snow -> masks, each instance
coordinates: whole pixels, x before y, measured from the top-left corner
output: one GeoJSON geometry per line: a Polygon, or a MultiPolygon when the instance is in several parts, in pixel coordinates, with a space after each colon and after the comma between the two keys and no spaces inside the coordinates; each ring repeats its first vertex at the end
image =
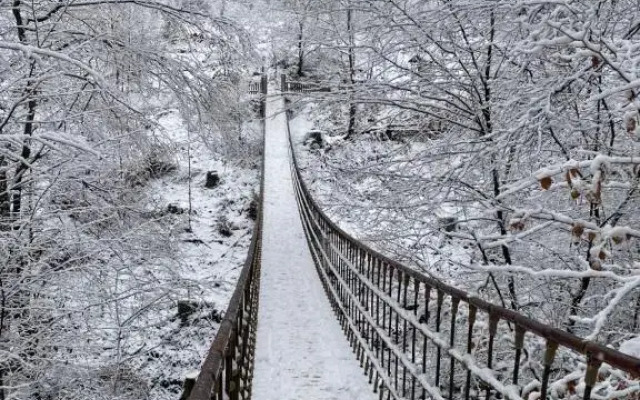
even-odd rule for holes
{"type": "Polygon", "coordinates": [[[295,200],[290,171],[286,119],[283,99],[279,96],[273,96],[268,100],[266,129],[265,146],[265,178],[263,244],[261,286],[255,371],[252,391],[254,400],[271,400],[302,399],[313,400],[344,399],[363,400],[376,398],[349,346],[333,313],[317,275],[303,231],[295,200]]]}
{"type": "Polygon", "coordinates": [[[249,244],[253,222],[247,218],[247,208],[250,201],[250,193],[257,187],[255,171],[228,164],[217,158],[198,140],[196,135],[187,133],[181,118],[176,111],[170,111],[159,119],[159,123],[168,135],[167,141],[178,148],[178,158],[179,172],[168,179],[162,179],[152,183],[152,195],[159,204],[174,205],[188,213],[189,202],[193,210],[189,223],[175,229],[181,241],[181,258],[189,274],[188,278],[200,282],[214,282],[229,286],[223,291],[209,291],[202,293],[203,299],[225,307],[228,301],[244,261],[249,244]],[[221,179],[219,186],[214,189],[208,189],[204,187],[206,171],[217,171],[221,179]],[[215,228],[222,218],[230,223],[232,236],[228,237],[221,236],[215,228]],[[191,157],[191,200],[189,200],[187,162],[187,157],[191,157]]]}
{"type": "MultiPolygon", "coordinates": [[[[247,253],[254,221],[248,217],[247,207],[257,186],[257,171],[227,162],[209,150],[197,134],[187,131],[185,121],[177,109],[165,109],[157,118],[158,126],[157,137],[168,150],[176,170],[160,178],[150,180],[142,189],[149,198],[149,212],[166,212],[169,205],[175,206],[179,213],[167,217],[166,235],[170,236],[175,260],[170,262],[165,270],[153,269],[154,257],[131,268],[143,278],[147,272],[171,274],[161,282],[166,288],[156,284],[152,290],[167,292],[167,297],[147,314],[138,317],[145,327],[127,333],[122,340],[125,351],[140,355],[127,362],[136,373],[146,380],[148,396],[156,400],[174,399],[180,396],[184,379],[197,375],[200,363],[204,358],[217,331],[222,312],[226,309],[247,253]],[[183,322],[177,316],[177,301],[186,301],[199,307],[183,322]],[[218,187],[208,190],[204,185],[206,172],[215,170],[219,173],[221,180],[218,187]],[[219,234],[218,225],[223,218],[229,222],[231,236],[227,237],[219,234]],[[189,177],[188,166],[191,159],[191,197],[188,190],[189,177]],[[193,212],[189,216],[189,204],[193,212]]],[[[98,365],[111,365],[114,357],[113,352],[104,351],[94,363],[98,365]]],[[[97,341],[104,348],[111,343],[107,338],[97,341]]],[[[101,325],[108,325],[111,321],[105,320],[101,325]]]]}
{"type": "Polygon", "coordinates": [[[626,341],[621,344],[619,350],[623,353],[640,359],[640,336],[626,341]]]}

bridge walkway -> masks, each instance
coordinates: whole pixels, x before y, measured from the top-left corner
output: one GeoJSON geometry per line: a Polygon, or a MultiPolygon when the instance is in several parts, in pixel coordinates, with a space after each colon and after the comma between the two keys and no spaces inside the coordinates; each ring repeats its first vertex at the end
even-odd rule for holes
{"type": "Polygon", "coordinates": [[[253,400],[372,400],[376,398],[332,310],[316,271],[305,237],[295,197],[291,174],[287,124],[283,97],[278,92],[270,96],[266,103],[264,208],[261,280],[255,361],[252,395],[253,400]]]}

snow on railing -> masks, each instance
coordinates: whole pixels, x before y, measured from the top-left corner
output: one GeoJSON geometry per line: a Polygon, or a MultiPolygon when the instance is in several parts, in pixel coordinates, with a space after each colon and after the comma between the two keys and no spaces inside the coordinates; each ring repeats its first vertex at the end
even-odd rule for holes
{"type": "MultiPolygon", "coordinates": [[[[187,380],[181,399],[196,400],[243,400],[251,398],[251,386],[253,374],[260,282],[262,234],[262,202],[264,190],[264,161],[263,159],[261,177],[260,199],[257,217],[247,257],[234,292],[215,338],[195,382],[187,380]]],[[[267,94],[266,76],[262,76],[259,89],[262,94],[267,94]]],[[[262,110],[264,110],[265,97],[262,97],[262,110]]]]}
{"type": "Polygon", "coordinates": [[[492,398],[523,399],[575,399],[579,398],[640,399],[640,360],[610,348],[538,322],[516,312],[492,304],[400,264],[375,251],[348,235],[328,218],[315,202],[306,187],[297,164],[293,145],[291,145],[293,178],[305,232],[319,274],[335,312],[357,357],[380,399],[488,399],[492,398]]]}

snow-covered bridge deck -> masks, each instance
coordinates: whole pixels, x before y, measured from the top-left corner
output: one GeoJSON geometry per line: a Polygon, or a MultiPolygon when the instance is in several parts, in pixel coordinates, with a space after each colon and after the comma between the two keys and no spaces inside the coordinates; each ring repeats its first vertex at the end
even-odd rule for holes
{"type": "Polygon", "coordinates": [[[252,397],[256,400],[284,400],[291,399],[320,400],[339,399],[362,400],[376,398],[333,312],[317,274],[305,237],[296,202],[291,174],[287,124],[283,98],[275,95],[268,98],[265,138],[265,181],[263,211],[263,233],[260,304],[252,397]]]}
{"type": "Polygon", "coordinates": [[[557,399],[594,398],[636,398],[640,392],[640,359],[549,326],[512,310],[497,306],[388,258],[350,236],[327,217],[306,188],[295,159],[291,157],[286,113],[282,96],[276,92],[266,97],[265,145],[261,211],[247,259],[228,309],[192,390],[186,386],[184,399],[190,391],[190,400],[288,400],[443,399],[546,399],[550,394],[557,399]]]}

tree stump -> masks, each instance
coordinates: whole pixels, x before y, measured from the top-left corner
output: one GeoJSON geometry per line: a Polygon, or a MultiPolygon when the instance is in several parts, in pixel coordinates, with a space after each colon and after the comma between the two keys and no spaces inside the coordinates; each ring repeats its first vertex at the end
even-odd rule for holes
{"type": "Polygon", "coordinates": [[[448,216],[446,217],[439,217],[438,219],[439,226],[447,232],[452,232],[456,230],[458,221],[455,217],[448,216]]]}
{"type": "Polygon", "coordinates": [[[189,317],[193,314],[200,308],[200,304],[196,302],[187,300],[179,300],[177,306],[178,304],[178,308],[177,315],[180,320],[180,326],[182,327],[187,326],[189,317]]]}
{"type": "Polygon", "coordinates": [[[208,171],[206,175],[206,178],[205,187],[209,189],[212,189],[216,187],[220,184],[220,177],[217,171],[208,171]]]}
{"type": "Polygon", "coordinates": [[[323,132],[314,130],[308,132],[305,138],[304,143],[305,145],[309,146],[310,149],[315,150],[319,149],[324,147],[325,142],[324,141],[323,132]]]}

